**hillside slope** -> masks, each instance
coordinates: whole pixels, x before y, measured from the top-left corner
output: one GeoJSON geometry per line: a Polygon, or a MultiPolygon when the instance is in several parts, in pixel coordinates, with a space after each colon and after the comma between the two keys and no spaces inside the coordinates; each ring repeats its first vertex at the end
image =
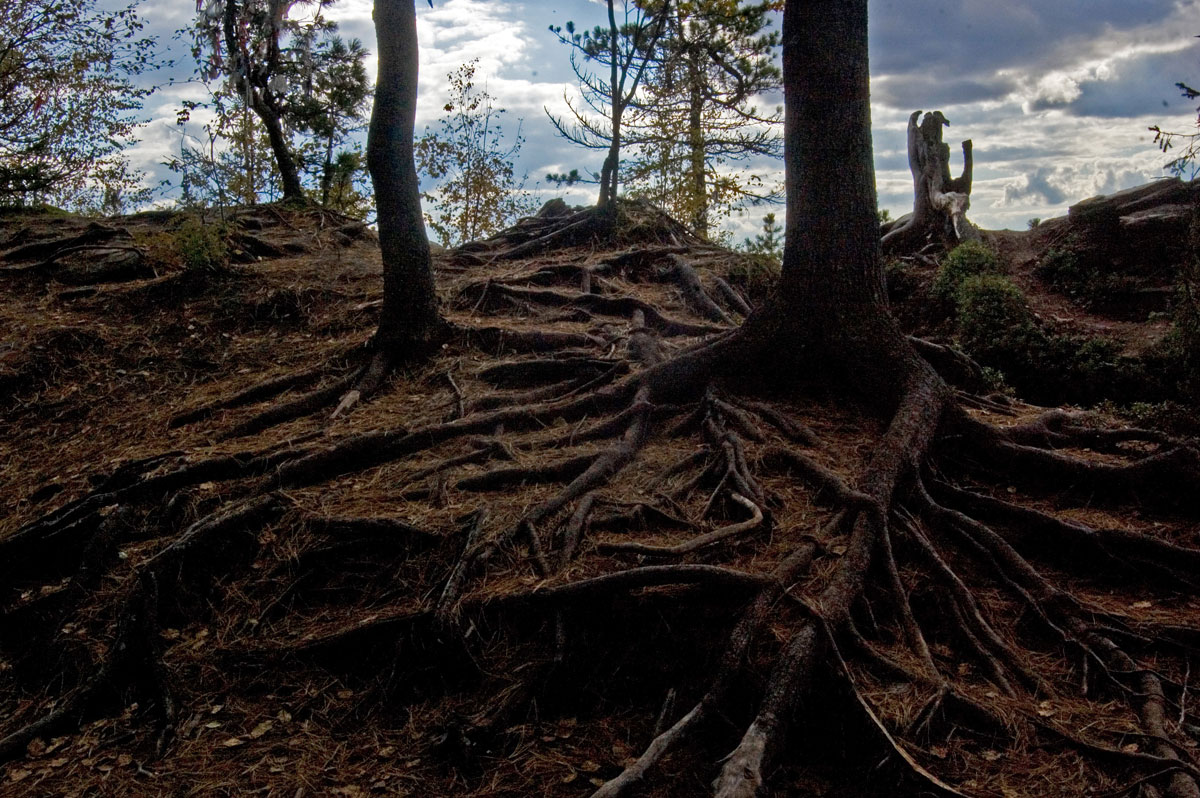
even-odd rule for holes
{"type": "MultiPolygon", "coordinates": [[[[293,394],[337,380],[339,355],[362,345],[376,323],[380,262],[371,232],[342,218],[269,208],[240,211],[227,238],[237,264],[221,269],[186,268],[161,254],[186,221],[161,213],[102,223],[42,217],[2,220],[0,394],[6,422],[0,432],[0,738],[63,711],[62,722],[27,735],[0,774],[0,795],[586,795],[614,776],[705,693],[749,596],[800,546],[810,565],[769,610],[762,633],[745,646],[724,712],[652,772],[643,795],[708,796],[717,763],[736,743],[789,631],[788,622],[846,549],[838,506],[882,430],[853,406],[763,392],[750,401],[757,375],[747,373],[738,400],[718,389],[694,407],[634,408],[656,424],[637,461],[606,484],[531,522],[531,513],[620,443],[587,412],[559,418],[544,408],[737,325],[763,284],[761,263],[693,240],[660,213],[633,207],[618,236],[512,258],[497,241],[437,254],[434,266],[447,317],[475,331],[344,417],[315,414],[234,439],[227,433],[281,399],[275,395],[223,410],[212,406],[268,379],[285,378],[293,394]],[[275,483],[284,464],[359,440],[340,475],[275,483]],[[150,629],[146,659],[117,660],[113,652],[135,621],[150,629]],[[464,435],[438,437],[457,419],[495,407],[494,422],[464,435]],[[155,573],[153,618],[126,602],[146,572],[155,573]],[[186,472],[189,478],[130,495],[123,489],[186,472]],[[75,517],[75,500],[98,495],[105,498],[75,517]],[[716,305],[698,301],[689,266],[716,305]],[[127,666],[118,680],[103,669],[114,660],[127,666]]],[[[1064,649],[966,546],[944,553],[971,581],[972,603],[1016,654],[999,666],[961,633],[936,563],[910,559],[897,563],[945,684],[915,679],[894,619],[860,612],[863,648],[806,710],[839,723],[796,727],[798,755],[770,776],[779,794],[923,794],[938,782],[974,796],[1119,794],[1174,764],[1151,752],[1137,712],[1101,667],[1064,649]],[[996,670],[1038,672],[1037,687],[1013,686],[996,670]]],[[[1123,633],[1168,684],[1172,730],[1197,745],[1186,696],[1200,603],[1186,575],[1085,542],[1071,545],[1005,529],[1053,581],[1123,633]]],[[[1194,507],[1117,506],[1095,493],[1046,494],[1037,483],[998,483],[984,465],[964,463],[955,485],[982,500],[1020,495],[1032,507],[1075,528],[1119,530],[1178,549],[1200,545],[1194,507]]],[[[1112,322],[1053,297],[1029,277],[1030,300],[1042,315],[1070,314],[1081,327],[1123,335],[1128,347],[1162,334],[1162,323],[1112,322]]],[[[1055,232],[992,235],[1021,276],[1055,232]]],[[[1082,458],[1118,465],[1166,443],[1136,434],[1133,441],[1069,451],[1082,458]]],[[[996,399],[978,402],[978,416],[1010,427],[1042,417],[1042,408],[996,399]]],[[[948,334],[918,309],[909,317],[948,334]]]]}

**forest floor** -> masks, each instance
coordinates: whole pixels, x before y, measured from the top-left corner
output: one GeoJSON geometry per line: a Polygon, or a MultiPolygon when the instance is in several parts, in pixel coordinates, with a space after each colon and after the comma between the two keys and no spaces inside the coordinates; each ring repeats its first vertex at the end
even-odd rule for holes
{"type": "MultiPolygon", "coordinates": [[[[462,596],[470,622],[461,642],[414,630],[452,572],[473,526],[507,528],[561,487],[545,466],[600,452],[601,445],[572,437],[587,427],[581,420],[457,439],[359,472],[276,493],[287,510],[220,554],[222,561],[165,601],[159,618],[162,658],[179,710],[178,728],[164,756],[156,756],[149,707],[115,696],[78,729],[35,737],[22,756],[0,767],[0,796],[584,796],[613,776],[702,691],[742,604],[741,588],[695,596],[685,585],[652,586],[546,610],[537,592],[655,560],[620,549],[631,540],[668,547],[738,519],[736,506],[712,512],[696,469],[671,467],[707,450],[694,436],[656,433],[636,463],[599,492],[576,556],[548,579],[538,576],[507,538],[462,596]],[[371,534],[344,519],[401,521],[371,534]],[[525,476],[494,479],[498,460],[525,476]]],[[[456,250],[435,255],[436,278],[446,317],[463,326],[584,335],[592,345],[544,355],[453,341],[431,360],[397,376],[376,397],[336,419],[327,410],[233,440],[225,434],[277,398],[174,425],[171,419],[262,381],[334,363],[315,383],[337,377],[336,363],[371,336],[381,296],[379,250],[371,233],[317,213],[266,209],[247,213],[241,263],[210,272],[144,262],[117,280],[91,284],[85,267],[28,261],[0,265],[0,541],[57,506],[83,496],[126,463],[164,456],[149,468],[172,468],[227,454],[309,448],[367,432],[436,425],[498,400],[521,400],[531,389],[618,369],[637,330],[651,328],[667,353],[731,325],[700,316],[666,275],[676,255],[690,262],[710,289],[715,275],[745,289],[744,255],[672,241],[669,230],[506,260],[456,250]],[[601,267],[588,292],[637,299],[659,315],[544,303],[528,292],[562,289],[561,267],[601,267]]],[[[934,636],[932,652],[977,699],[1012,724],[1007,734],[931,722],[925,735],[907,735],[905,754],[968,796],[1113,796],[1147,772],[1072,744],[1042,727],[1059,726],[1131,755],[1146,747],[1129,708],[1072,694],[1063,685],[1089,678],[1045,644],[1037,661],[1062,689],[1031,719],[1009,710],[980,668],[934,636]]],[[[101,553],[102,572],[55,635],[55,680],[40,681],[22,670],[30,619],[53,613],[55,596],[76,589],[67,564],[35,573],[14,562],[0,567],[0,737],[54,708],[65,685],[103,657],[128,577],[172,536],[246,488],[214,478],[189,487],[163,506],[140,507],[114,522],[117,543],[101,553]]],[[[779,794],[916,795],[929,788],[878,733],[921,724],[927,696],[875,673],[860,672],[857,691],[869,713],[836,727],[800,729],[771,779],[779,794]]],[[[761,475],[773,517],[712,555],[684,558],[765,576],[777,565],[793,536],[815,535],[819,553],[812,580],[845,550],[825,498],[785,469],[761,475]]],[[[1041,316],[1079,331],[1113,335],[1132,353],[1162,338],[1168,323],[1103,318],[1042,287],[1031,268],[1054,234],[1053,220],[1035,231],[986,233],[1041,316]]],[[[820,398],[764,396],[759,401],[786,412],[812,432],[807,455],[847,480],[863,466],[882,430],[854,406],[820,398]]],[[[751,667],[730,705],[745,709],[665,761],[644,788],[650,796],[707,796],[717,765],[751,715],[764,675],[751,667]]],[[[1200,596],[1168,584],[1060,573],[1051,564],[1046,572],[1112,614],[1200,629],[1200,596]]],[[[1191,517],[1042,493],[1034,486],[964,486],[1024,496],[1030,506],[1096,527],[1129,529],[1200,547],[1200,522],[1191,517]]],[[[88,221],[56,217],[0,217],[0,250],[87,233],[88,221]]],[[[104,221],[141,246],[176,222],[165,214],[104,221]]],[[[979,593],[1007,635],[1027,639],[1024,615],[996,590],[979,593]]],[[[747,460],[762,464],[796,436],[767,425],[769,433],[745,444],[747,460]]],[[[1044,411],[1017,400],[1008,413],[977,411],[995,423],[1016,424],[1044,411]]],[[[749,661],[767,663],[788,635],[780,626],[751,650],[749,661]]],[[[941,588],[914,588],[912,605],[935,616],[941,588]]],[[[1160,663],[1186,690],[1191,661],[1160,663]]],[[[1106,462],[1112,455],[1080,450],[1072,454],[1106,462]]]]}

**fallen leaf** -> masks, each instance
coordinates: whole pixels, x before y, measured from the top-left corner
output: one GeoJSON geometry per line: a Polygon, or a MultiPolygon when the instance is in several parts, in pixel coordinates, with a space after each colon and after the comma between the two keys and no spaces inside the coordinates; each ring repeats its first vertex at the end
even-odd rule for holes
{"type": "Polygon", "coordinates": [[[224,740],[222,745],[226,747],[235,747],[243,745],[246,742],[240,738],[232,737],[224,740]]]}
{"type": "Polygon", "coordinates": [[[265,735],[274,726],[274,721],[269,720],[258,723],[249,734],[250,739],[258,739],[265,735]]]}

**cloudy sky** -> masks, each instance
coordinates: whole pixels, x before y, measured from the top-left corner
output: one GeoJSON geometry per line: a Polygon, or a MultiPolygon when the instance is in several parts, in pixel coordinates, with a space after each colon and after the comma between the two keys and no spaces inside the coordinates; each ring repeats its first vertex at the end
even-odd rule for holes
{"type": "MultiPolygon", "coordinates": [[[[1195,130],[1195,105],[1180,97],[1175,81],[1200,82],[1200,0],[871,0],[871,66],[875,153],[880,206],[898,215],[911,208],[911,182],[906,159],[905,126],[911,111],[941,109],[952,125],[946,129],[955,174],[962,163],[957,141],[968,137],[974,141],[975,168],[971,218],[986,228],[1024,228],[1029,218],[1058,216],[1079,199],[1143,183],[1163,175],[1164,157],[1146,128],[1156,123],[1173,130],[1195,130]]],[[[421,59],[418,130],[436,123],[445,99],[446,75],[471,58],[480,58],[476,83],[485,83],[514,128],[519,119],[526,141],[517,167],[536,184],[547,172],[573,168],[598,172],[602,155],[578,149],[555,135],[544,111],[562,112],[564,95],[576,91],[567,51],[546,28],[571,20],[586,28],[605,21],[604,4],[590,0],[495,2],[484,0],[437,0],[417,3],[421,59]]],[[[134,155],[140,166],[152,169],[180,146],[174,115],[182,98],[201,99],[207,94],[195,84],[177,83],[154,95],[147,110],[152,118],[134,155]]],[[[165,45],[175,45],[180,78],[191,72],[190,56],[170,38],[173,31],[187,24],[194,7],[190,0],[148,0],[143,15],[165,45]]],[[[329,11],[347,37],[357,37],[373,52],[372,0],[342,0],[329,11]]],[[[763,209],[752,209],[732,223],[738,236],[757,228],[763,209]]],[[[565,194],[571,202],[590,202],[590,189],[565,194]]],[[[762,163],[753,168],[764,173],[778,170],[778,164],[762,163]]],[[[537,187],[548,197],[562,193],[543,184],[537,187]]]]}

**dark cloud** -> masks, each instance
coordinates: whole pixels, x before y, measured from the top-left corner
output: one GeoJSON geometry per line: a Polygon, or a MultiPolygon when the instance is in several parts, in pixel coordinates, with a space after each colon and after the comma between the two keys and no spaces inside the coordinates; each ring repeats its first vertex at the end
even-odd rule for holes
{"type": "Polygon", "coordinates": [[[1177,10],[1177,0],[1001,0],[985,3],[974,0],[932,0],[918,5],[902,0],[873,0],[871,4],[872,46],[871,50],[872,70],[877,74],[950,76],[959,81],[981,76],[991,76],[998,68],[1030,68],[1044,61],[1048,53],[1085,52],[1106,33],[1161,21],[1177,10]]]}
{"type": "MultiPolygon", "coordinates": [[[[876,171],[882,171],[901,170],[908,171],[909,167],[907,155],[906,151],[882,151],[877,147],[875,151],[876,155],[874,160],[876,171]]],[[[891,139],[895,136],[888,136],[887,139],[891,139]]]]}
{"type": "Polygon", "coordinates": [[[1184,99],[1175,85],[1180,80],[1193,79],[1200,71],[1200,45],[1182,51],[1168,54],[1157,54],[1116,62],[1117,74],[1105,80],[1081,82],[1079,97],[1065,107],[1073,115],[1112,118],[1169,113],[1188,110],[1195,104],[1184,99]]]}
{"type": "Polygon", "coordinates": [[[932,102],[945,106],[1002,99],[1017,88],[1016,80],[1005,76],[985,76],[976,78],[958,79],[926,74],[900,76],[883,76],[872,81],[872,100],[901,110],[922,108],[932,102]]]}

